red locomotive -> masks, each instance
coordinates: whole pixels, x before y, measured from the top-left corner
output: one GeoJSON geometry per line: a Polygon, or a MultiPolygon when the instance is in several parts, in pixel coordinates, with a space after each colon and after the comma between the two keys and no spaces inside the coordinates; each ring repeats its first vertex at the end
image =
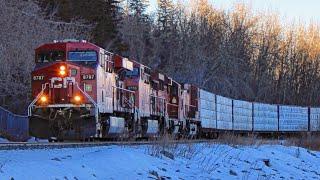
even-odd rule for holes
{"type": "Polygon", "coordinates": [[[28,115],[30,119],[30,135],[41,138],[74,139],[100,138],[127,137],[156,137],[164,133],[195,135],[200,125],[198,114],[198,88],[189,84],[182,85],[163,74],[159,73],[140,63],[109,52],[95,45],[85,41],[65,40],[42,45],[35,50],[36,67],[32,73],[32,95],[34,99],[28,110],[28,115]]]}

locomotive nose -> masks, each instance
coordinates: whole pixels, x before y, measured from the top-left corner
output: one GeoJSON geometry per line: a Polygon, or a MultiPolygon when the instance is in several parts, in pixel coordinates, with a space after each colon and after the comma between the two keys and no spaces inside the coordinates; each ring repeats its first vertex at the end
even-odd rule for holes
{"type": "Polygon", "coordinates": [[[38,86],[42,87],[46,84],[47,88],[39,100],[38,103],[42,105],[59,104],[75,104],[75,103],[79,104],[82,100],[81,96],[77,94],[78,92],[77,88],[76,87],[76,77],[71,74],[73,73],[69,73],[70,69],[70,68],[67,63],[57,63],[42,69],[38,72],[36,73],[42,73],[44,78],[42,82],[38,86]]]}

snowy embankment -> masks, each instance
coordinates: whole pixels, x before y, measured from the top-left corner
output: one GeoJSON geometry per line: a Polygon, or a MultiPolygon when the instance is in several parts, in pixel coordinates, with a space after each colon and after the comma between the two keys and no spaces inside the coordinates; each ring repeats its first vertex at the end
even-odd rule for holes
{"type": "Polygon", "coordinates": [[[4,138],[0,137],[0,143],[5,143],[10,142],[10,141],[4,138]]]}
{"type": "Polygon", "coordinates": [[[277,145],[265,145],[257,147],[241,146],[233,146],[214,144],[199,144],[195,145],[184,145],[167,147],[167,151],[162,151],[163,146],[111,146],[88,148],[71,149],[25,150],[0,151],[0,179],[53,179],[121,179],[158,179],[161,177],[169,179],[260,179],[320,179],[320,153],[296,147],[288,147],[277,145]]]}

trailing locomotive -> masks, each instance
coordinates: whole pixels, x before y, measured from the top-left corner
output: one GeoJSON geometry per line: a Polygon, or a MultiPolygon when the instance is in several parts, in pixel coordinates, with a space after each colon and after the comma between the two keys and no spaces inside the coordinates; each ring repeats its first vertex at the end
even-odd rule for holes
{"type": "Polygon", "coordinates": [[[157,137],[165,133],[183,136],[203,136],[212,137],[220,131],[228,131],[268,133],[281,132],[320,132],[320,108],[311,108],[262,104],[230,99],[211,93],[189,84],[180,84],[169,77],[133,60],[114,54],[86,41],[64,40],[42,45],[35,50],[35,59],[36,65],[32,75],[32,95],[34,99],[28,109],[30,135],[40,138],[72,139],[77,140],[92,138],[142,138],[157,137]]]}

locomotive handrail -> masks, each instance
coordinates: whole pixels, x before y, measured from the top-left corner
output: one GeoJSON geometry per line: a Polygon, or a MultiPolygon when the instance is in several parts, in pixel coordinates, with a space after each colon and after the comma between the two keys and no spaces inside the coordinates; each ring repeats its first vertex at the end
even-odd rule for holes
{"type": "Polygon", "coordinates": [[[167,99],[159,96],[154,95],[150,95],[150,97],[154,97],[160,99],[165,100],[167,99]]]}
{"type": "Polygon", "coordinates": [[[34,105],[39,99],[43,94],[45,89],[46,89],[47,85],[49,85],[49,83],[45,83],[44,86],[43,86],[41,91],[37,96],[30,104],[28,107],[28,117],[30,117],[32,112],[32,108],[34,105]]]}
{"type": "Polygon", "coordinates": [[[186,105],[184,106],[194,107],[198,107],[195,105],[186,105]]]}
{"type": "Polygon", "coordinates": [[[118,89],[129,92],[130,93],[135,93],[135,91],[132,91],[127,89],[114,86],[111,87],[118,89]]]}
{"type": "Polygon", "coordinates": [[[197,106],[193,105],[188,105],[186,104],[184,108],[185,108],[184,112],[183,113],[184,117],[186,117],[194,119],[200,118],[196,116],[196,111],[194,111],[192,113],[192,108],[197,108],[197,106]],[[192,114],[194,112],[194,114],[195,112],[194,117],[189,117],[189,113],[191,112],[192,114]]]}
{"type": "Polygon", "coordinates": [[[77,82],[75,82],[76,86],[80,91],[80,92],[84,94],[95,107],[96,108],[97,108],[97,104],[92,98],[92,97],[80,88],[77,82]]]}
{"type": "Polygon", "coordinates": [[[124,102],[128,104],[130,108],[134,108],[134,102],[131,102],[128,98],[124,97],[122,98],[124,98],[124,102]]]}
{"type": "MultiPolygon", "coordinates": [[[[99,110],[97,104],[92,98],[92,97],[80,88],[78,83],[76,82],[75,81],[76,86],[79,90],[81,92],[85,95],[94,106],[95,108],[95,117],[97,129],[101,128],[101,125],[99,121],[99,110]]],[[[99,136],[102,134],[97,135],[99,136]]]]}
{"type": "Polygon", "coordinates": [[[179,105],[177,104],[167,103],[167,105],[169,105],[179,107],[179,105]]]}
{"type": "Polygon", "coordinates": [[[160,115],[165,114],[166,103],[166,99],[162,97],[154,95],[153,96],[151,93],[150,98],[154,98],[154,102],[152,102],[154,103],[150,102],[151,106],[150,107],[150,111],[152,115],[160,115]],[[154,107],[153,105],[153,104],[154,104],[154,107]]]}
{"type": "MultiPolygon", "coordinates": [[[[129,109],[132,109],[132,111],[134,112],[135,105],[134,105],[134,100],[133,100],[131,98],[130,99],[124,96],[122,96],[122,99],[123,100],[122,103],[119,103],[120,101],[118,100],[118,95],[117,95],[117,101],[115,103],[114,98],[113,99],[114,102],[113,103],[113,107],[116,108],[118,110],[122,111],[122,110],[129,110],[129,109]],[[126,104],[128,107],[124,107],[124,106],[122,106],[122,103],[126,104]],[[118,105],[121,104],[120,106],[118,105]]],[[[123,93],[126,93],[132,97],[133,97],[135,92],[124,88],[116,87],[116,86],[112,86],[113,89],[113,97],[116,96],[114,95],[114,90],[116,89],[116,90],[118,89],[119,90],[122,91],[123,93]]],[[[119,96],[120,96],[120,95],[119,96]]],[[[131,111],[131,110],[130,111],[131,111]]]]}

